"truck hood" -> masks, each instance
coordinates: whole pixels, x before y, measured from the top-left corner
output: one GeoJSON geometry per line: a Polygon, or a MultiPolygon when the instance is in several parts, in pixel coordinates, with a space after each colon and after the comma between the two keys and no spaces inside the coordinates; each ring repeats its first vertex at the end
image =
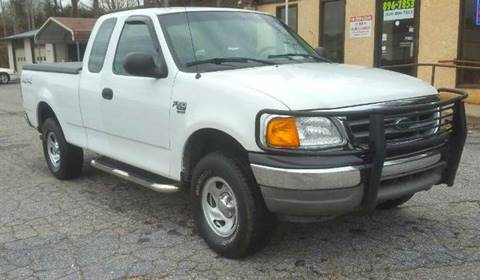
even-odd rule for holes
{"type": "Polygon", "coordinates": [[[394,100],[419,97],[436,94],[436,90],[427,83],[409,76],[386,70],[341,64],[321,63],[303,63],[274,66],[270,66],[223,71],[208,73],[223,81],[240,84],[268,95],[284,104],[292,110],[326,109],[390,101],[394,100]]]}

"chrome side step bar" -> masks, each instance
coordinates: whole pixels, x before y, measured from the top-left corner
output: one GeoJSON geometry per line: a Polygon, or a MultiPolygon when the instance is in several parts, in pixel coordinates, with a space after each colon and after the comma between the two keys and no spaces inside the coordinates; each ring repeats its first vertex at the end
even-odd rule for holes
{"type": "Polygon", "coordinates": [[[108,173],[124,179],[131,182],[138,184],[153,190],[157,192],[166,193],[173,193],[179,191],[180,189],[177,182],[160,176],[144,170],[139,169],[135,167],[107,158],[99,158],[91,161],[91,166],[97,169],[108,173]]]}

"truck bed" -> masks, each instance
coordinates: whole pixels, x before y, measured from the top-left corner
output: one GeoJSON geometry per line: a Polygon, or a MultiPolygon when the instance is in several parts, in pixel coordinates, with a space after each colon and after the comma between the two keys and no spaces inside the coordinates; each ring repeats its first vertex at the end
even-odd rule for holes
{"type": "Polygon", "coordinates": [[[52,63],[32,64],[26,65],[22,68],[25,70],[34,71],[49,72],[53,73],[74,74],[78,74],[81,72],[82,68],[82,62],[66,62],[62,63],[52,63]]]}
{"type": "Polygon", "coordinates": [[[39,122],[37,111],[41,103],[47,104],[55,114],[57,119],[61,125],[65,137],[69,143],[79,146],[85,146],[85,133],[83,126],[79,102],[79,87],[82,65],[78,63],[60,63],[56,64],[43,64],[29,65],[23,68],[21,79],[21,85],[24,107],[29,120],[34,127],[38,127],[43,124],[39,122]]]}

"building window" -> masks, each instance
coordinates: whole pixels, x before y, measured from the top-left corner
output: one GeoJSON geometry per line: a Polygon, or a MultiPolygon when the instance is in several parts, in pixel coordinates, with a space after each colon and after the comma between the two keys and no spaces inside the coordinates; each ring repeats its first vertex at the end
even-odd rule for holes
{"type": "MultiPolygon", "coordinates": [[[[288,26],[293,30],[298,33],[298,7],[295,3],[295,5],[289,5],[288,8],[288,26]]],[[[277,7],[276,13],[277,19],[278,17],[281,21],[286,22],[285,17],[286,12],[285,10],[285,6],[280,6],[282,7],[277,7]]]]}
{"type": "MultiPolygon", "coordinates": [[[[461,30],[460,34],[461,38],[460,43],[459,58],[461,61],[460,65],[475,66],[480,66],[480,0],[463,0],[461,30]]],[[[480,70],[470,69],[458,69],[458,87],[480,87],[480,70]]]]}
{"type": "Polygon", "coordinates": [[[78,62],[83,60],[84,55],[86,48],[86,44],[82,43],[79,43],[77,47],[77,44],[68,44],[67,47],[68,61],[74,62],[76,61],[78,62]]]}
{"type": "Polygon", "coordinates": [[[325,48],[327,58],[335,62],[342,63],[344,62],[344,48],[345,26],[345,0],[330,0],[322,2],[321,8],[321,40],[320,45],[325,48]]]}
{"type": "Polygon", "coordinates": [[[14,48],[17,49],[24,49],[24,41],[23,39],[19,39],[17,40],[13,40],[12,43],[14,48]]]}

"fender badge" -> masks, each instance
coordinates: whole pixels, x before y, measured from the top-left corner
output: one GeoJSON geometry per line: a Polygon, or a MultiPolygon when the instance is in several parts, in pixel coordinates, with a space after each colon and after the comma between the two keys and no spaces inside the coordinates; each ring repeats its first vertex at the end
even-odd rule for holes
{"type": "Polygon", "coordinates": [[[187,104],[186,102],[174,101],[172,107],[176,107],[177,113],[183,114],[185,113],[187,108],[187,104]]]}

